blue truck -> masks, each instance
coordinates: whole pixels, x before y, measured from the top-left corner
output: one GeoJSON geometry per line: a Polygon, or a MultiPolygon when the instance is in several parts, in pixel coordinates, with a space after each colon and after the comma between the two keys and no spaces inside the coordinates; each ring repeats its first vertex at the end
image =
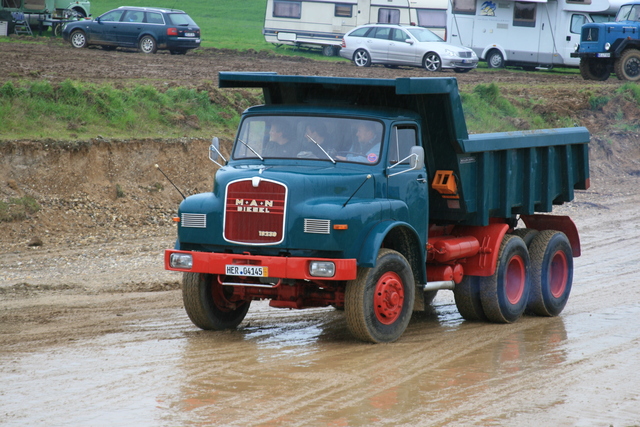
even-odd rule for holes
{"type": "Polygon", "coordinates": [[[579,233],[569,217],[548,214],[554,206],[574,199],[574,190],[589,188],[588,131],[583,127],[468,135],[456,78],[369,79],[278,75],[274,73],[225,73],[218,75],[221,88],[262,88],[266,104],[248,108],[243,114],[230,154],[213,138],[209,158],[218,164],[212,191],[187,197],[181,204],[176,219],[178,237],[174,248],[165,251],[165,269],[183,272],[184,308],[194,324],[205,330],[235,329],[243,320],[252,301],[267,299],[271,307],[295,309],[332,306],[343,311],[349,331],[359,340],[376,343],[395,341],[402,335],[414,311],[425,310],[439,290],[453,290],[458,311],[465,319],[507,323],[516,321],[526,312],[544,316],[557,316],[566,305],[572,285],[573,258],[580,255],[579,233]]]}
{"type": "Polygon", "coordinates": [[[608,79],[613,71],[619,80],[628,81],[640,81],[640,3],[630,3],[621,6],[616,16],[615,22],[597,23],[584,24],[581,29],[580,43],[570,57],[580,58],[580,70],[582,77],[586,80],[592,80],[603,81],[608,79]]]}

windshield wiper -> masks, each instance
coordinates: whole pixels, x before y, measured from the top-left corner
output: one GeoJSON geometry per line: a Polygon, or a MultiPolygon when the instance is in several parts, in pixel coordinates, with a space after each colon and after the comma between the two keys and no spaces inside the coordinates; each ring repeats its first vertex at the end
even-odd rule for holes
{"type": "Polygon", "coordinates": [[[319,148],[335,165],[336,162],[321,145],[317,142],[308,134],[304,135],[319,148]]]}
{"type": "Polygon", "coordinates": [[[262,156],[249,145],[241,139],[239,137],[238,140],[241,143],[250,150],[259,158],[263,161],[264,159],[262,156]]]}

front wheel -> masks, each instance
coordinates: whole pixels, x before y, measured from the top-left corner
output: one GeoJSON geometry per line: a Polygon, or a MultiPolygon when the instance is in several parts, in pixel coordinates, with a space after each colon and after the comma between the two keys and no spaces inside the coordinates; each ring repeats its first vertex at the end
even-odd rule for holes
{"type": "Polygon", "coordinates": [[[376,343],[396,341],[405,330],[410,320],[413,308],[415,295],[415,282],[411,268],[404,256],[397,252],[389,249],[380,249],[375,267],[371,268],[359,268],[357,278],[347,283],[345,294],[345,312],[348,328],[355,337],[361,340],[376,343]]]}
{"type": "Polygon", "coordinates": [[[573,254],[569,240],[564,233],[552,230],[543,230],[532,240],[529,250],[531,261],[531,291],[527,309],[534,314],[542,316],[558,316],[566,305],[572,287],[573,269],[573,254]]]}
{"type": "Polygon", "coordinates": [[[357,67],[369,67],[371,64],[371,58],[369,54],[366,50],[362,49],[358,49],[354,54],[353,59],[353,61],[357,67]]]}
{"type": "Polygon", "coordinates": [[[614,63],[614,70],[618,79],[635,82],[640,80],[640,51],[633,49],[629,49],[624,51],[620,58],[614,63]]]}
{"type": "Polygon", "coordinates": [[[242,322],[250,306],[251,301],[241,300],[233,300],[229,288],[219,284],[216,276],[212,275],[196,273],[184,273],[182,286],[183,302],[188,316],[195,325],[204,330],[215,330],[234,329],[242,322]]]}
{"type": "Polygon", "coordinates": [[[498,50],[493,49],[495,50],[490,51],[486,59],[488,67],[489,68],[504,68],[505,64],[503,54],[498,50]]]}
{"type": "Polygon", "coordinates": [[[604,81],[608,79],[610,75],[609,65],[602,60],[598,60],[585,58],[582,58],[579,65],[580,73],[584,80],[589,80],[604,81]]]}
{"type": "Polygon", "coordinates": [[[157,49],[157,44],[154,38],[150,36],[146,35],[141,38],[139,42],[139,50],[144,53],[147,54],[152,54],[156,53],[157,49]]]}
{"type": "Polygon", "coordinates": [[[80,30],[76,30],[71,34],[70,39],[71,45],[76,48],[84,48],[88,45],[86,36],[84,32],[80,30]]]}
{"type": "Polygon", "coordinates": [[[528,249],[521,237],[509,234],[504,236],[498,255],[496,270],[491,277],[482,277],[480,285],[480,296],[484,313],[490,321],[498,323],[510,323],[516,321],[524,312],[526,308],[530,290],[530,261],[528,249]]]}
{"type": "Polygon", "coordinates": [[[423,62],[423,66],[427,71],[436,72],[440,71],[442,67],[441,57],[435,52],[430,52],[425,55],[423,62]]]}

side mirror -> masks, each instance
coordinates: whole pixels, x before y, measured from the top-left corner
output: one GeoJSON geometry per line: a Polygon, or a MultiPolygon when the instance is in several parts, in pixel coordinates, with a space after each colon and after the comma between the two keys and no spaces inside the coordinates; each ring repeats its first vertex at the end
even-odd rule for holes
{"type": "Polygon", "coordinates": [[[213,162],[220,167],[222,167],[222,165],[217,161],[219,157],[220,158],[226,163],[227,160],[224,157],[221,153],[219,149],[220,145],[218,137],[214,137],[210,146],[209,147],[209,159],[213,162]]]}
{"type": "Polygon", "coordinates": [[[424,165],[424,148],[421,146],[413,146],[411,149],[410,161],[411,169],[415,170],[416,169],[421,169],[424,165]]]}
{"type": "Polygon", "coordinates": [[[411,39],[406,39],[405,42],[411,45],[415,44],[413,43],[415,42],[411,39]]]}

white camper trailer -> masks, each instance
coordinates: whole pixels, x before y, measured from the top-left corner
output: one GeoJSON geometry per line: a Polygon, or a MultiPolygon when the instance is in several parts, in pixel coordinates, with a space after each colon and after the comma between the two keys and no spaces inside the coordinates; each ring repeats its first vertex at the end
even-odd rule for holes
{"type": "Polygon", "coordinates": [[[503,0],[452,0],[449,7],[447,25],[450,43],[470,48],[492,68],[500,68],[506,65],[520,66],[525,69],[550,68],[555,66],[572,67],[579,67],[579,58],[571,58],[570,54],[579,42],[581,26],[589,22],[605,22],[615,20],[615,14],[625,0],[533,0],[525,1],[503,0]]]}
{"type": "Polygon", "coordinates": [[[265,19],[263,34],[267,42],[279,45],[287,45],[310,48],[322,48],[324,54],[328,56],[336,55],[340,47],[343,34],[360,25],[372,23],[390,23],[422,26],[431,30],[442,38],[446,38],[446,12],[448,0],[267,0],[265,19]]]}

